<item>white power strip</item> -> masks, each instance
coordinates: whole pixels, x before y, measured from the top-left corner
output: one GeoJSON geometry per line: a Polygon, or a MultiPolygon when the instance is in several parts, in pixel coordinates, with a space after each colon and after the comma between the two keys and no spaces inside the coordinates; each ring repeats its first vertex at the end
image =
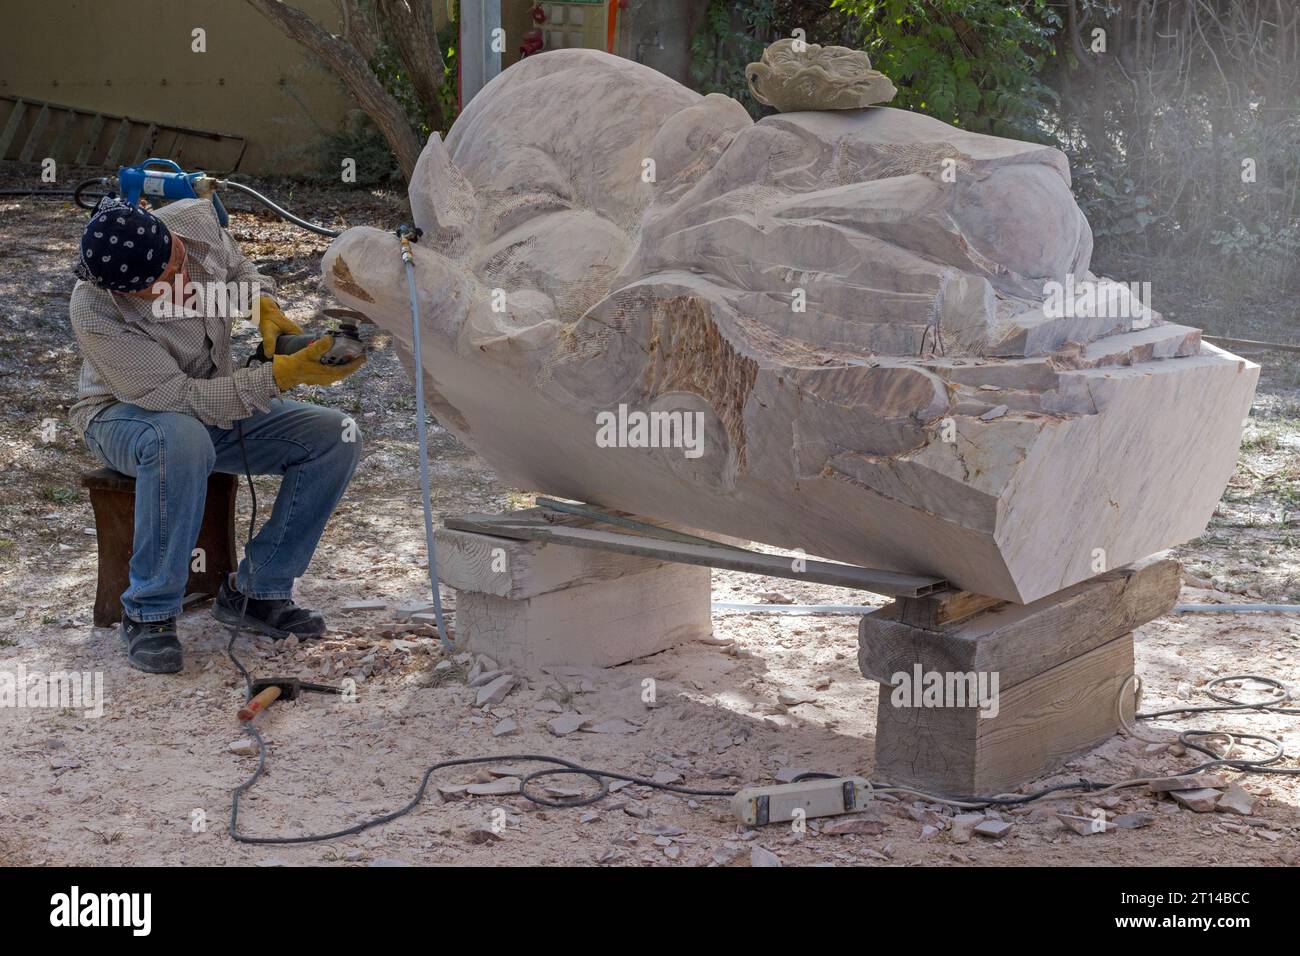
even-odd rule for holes
{"type": "Polygon", "coordinates": [[[738,819],[747,825],[760,826],[769,823],[851,813],[863,809],[872,799],[869,781],[861,777],[842,777],[830,779],[813,779],[787,784],[744,788],[732,797],[732,808],[738,819]]]}

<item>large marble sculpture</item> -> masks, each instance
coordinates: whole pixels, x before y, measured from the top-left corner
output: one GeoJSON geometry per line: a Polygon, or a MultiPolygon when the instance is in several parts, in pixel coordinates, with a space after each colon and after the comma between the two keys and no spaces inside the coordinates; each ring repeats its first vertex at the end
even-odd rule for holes
{"type": "Polygon", "coordinates": [[[1053,148],[962,131],[925,116],[885,107],[780,113],[755,122],[734,99],[697,93],[641,65],[595,51],[565,50],[530,57],[496,77],[468,106],[443,141],[431,136],[409,188],[413,216],[425,234],[416,249],[424,354],[412,362],[406,280],[394,236],[374,228],[350,228],[331,245],[322,266],[334,295],[388,329],[407,369],[422,368],[433,412],[511,484],[855,564],[942,576],[963,589],[1024,603],[1200,534],[1231,474],[1259,367],[1201,341],[1198,330],[1165,322],[1127,288],[1089,273],[1091,231],[1070,193],[1067,159],[1053,148]],[[612,447],[599,434],[612,416],[656,411],[699,413],[703,449],[612,447]]]}

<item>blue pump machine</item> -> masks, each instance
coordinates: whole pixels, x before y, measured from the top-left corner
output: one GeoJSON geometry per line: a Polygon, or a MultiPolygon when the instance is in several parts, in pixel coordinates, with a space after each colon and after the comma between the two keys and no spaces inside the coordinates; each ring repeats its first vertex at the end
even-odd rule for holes
{"type": "Polygon", "coordinates": [[[170,200],[201,198],[210,198],[214,205],[218,219],[223,227],[228,226],[228,214],[217,193],[217,180],[201,171],[187,173],[173,160],[161,158],[149,158],[138,165],[120,167],[118,171],[118,185],[123,200],[133,205],[137,205],[141,196],[164,198],[170,200]]]}
{"type": "MultiPolygon", "coordinates": [[[[227,189],[242,193],[290,223],[326,238],[336,238],[340,233],[299,217],[251,187],[229,179],[219,179],[201,171],[187,173],[172,159],[150,158],[137,165],[119,167],[116,184],[123,200],[137,206],[141,196],[170,200],[207,198],[213,203],[218,220],[224,228],[229,225],[229,215],[218,194],[218,190],[227,189]]],[[[82,196],[91,187],[113,187],[112,177],[87,179],[74,189],[74,201],[83,208],[93,209],[95,204],[89,195],[82,196]]]]}

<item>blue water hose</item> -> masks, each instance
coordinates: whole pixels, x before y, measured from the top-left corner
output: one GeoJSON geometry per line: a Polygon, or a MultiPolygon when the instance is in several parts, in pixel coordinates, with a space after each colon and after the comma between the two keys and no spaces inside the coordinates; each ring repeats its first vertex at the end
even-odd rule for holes
{"type": "Polygon", "coordinates": [[[447,633],[440,596],[433,526],[427,444],[427,429],[423,382],[423,362],[417,288],[410,240],[418,237],[419,232],[404,225],[396,231],[401,244],[407,279],[412,323],[412,345],[414,357],[414,374],[416,394],[416,419],[418,440],[419,472],[422,499],[428,570],[437,631],[442,648],[449,653],[455,648],[447,633]]]}

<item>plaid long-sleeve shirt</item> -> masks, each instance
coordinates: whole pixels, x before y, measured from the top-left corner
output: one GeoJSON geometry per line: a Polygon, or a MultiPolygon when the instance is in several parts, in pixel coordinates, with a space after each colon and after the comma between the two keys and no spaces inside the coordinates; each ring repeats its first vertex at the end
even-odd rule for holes
{"type": "MultiPolygon", "coordinates": [[[[230,338],[233,320],[230,309],[219,309],[209,296],[201,309],[179,309],[167,316],[157,315],[154,300],[108,292],[86,281],[77,281],[70,300],[71,325],[84,358],[77,400],[68,418],[80,435],[97,413],[116,402],[128,402],[150,410],[184,412],[209,425],[230,429],[235,421],[267,408],[270,400],[279,395],[269,362],[253,368],[232,369],[230,338]]],[[[252,305],[260,294],[275,297],[275,284],[257,271],[218,222],[212,202],[205,199],[175,201],[155,213],[184,244],[187,255],[186,273],[191,283],[244,283],[252,305]]]]}

